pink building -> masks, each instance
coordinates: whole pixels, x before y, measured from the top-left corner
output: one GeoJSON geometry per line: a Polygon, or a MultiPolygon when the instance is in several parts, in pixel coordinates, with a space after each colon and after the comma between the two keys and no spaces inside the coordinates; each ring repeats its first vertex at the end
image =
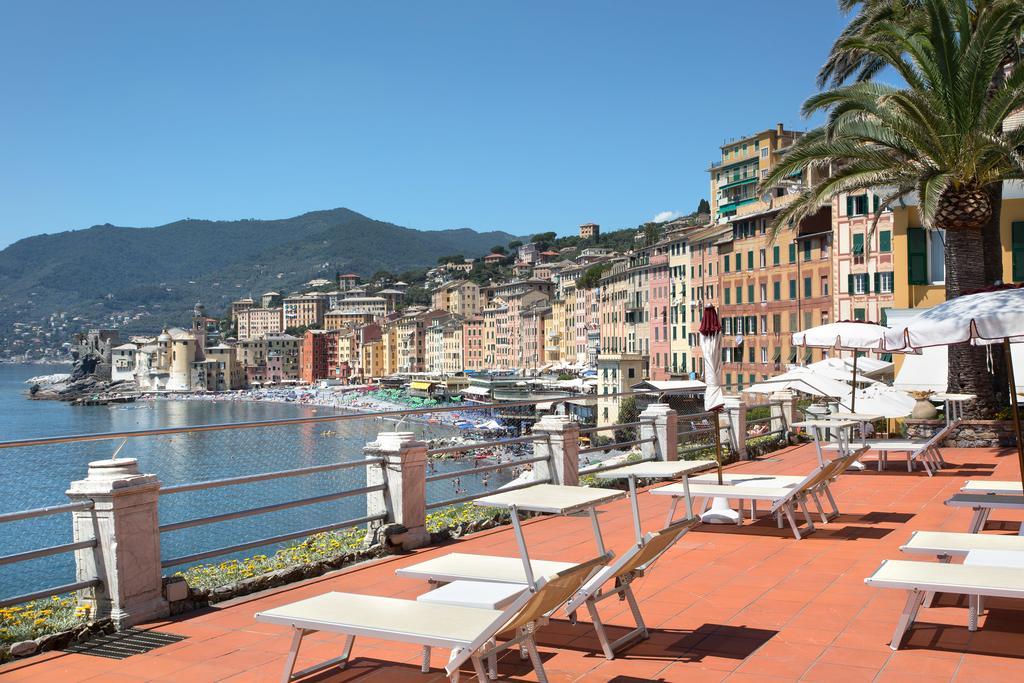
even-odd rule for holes
{"type": "Polygon", "coordinates": [[[671,366],[670,316],[669,311],[671,304],[671,282],[668,253],[654,253],[650,258],[648,274],[649,300],[648,304],[649,320],[649,378],[653,380],[670,380],[671,366]]]}

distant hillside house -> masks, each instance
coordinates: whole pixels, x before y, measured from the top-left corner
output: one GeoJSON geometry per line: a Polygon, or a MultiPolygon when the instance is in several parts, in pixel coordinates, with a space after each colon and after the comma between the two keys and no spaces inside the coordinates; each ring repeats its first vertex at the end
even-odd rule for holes
{"type": "Polygon", "coordinates": [[[343,291],[356,287],[359,282],[359,276],[353,273],[345,274],[338,273],[337,278],[338,288],[343,291]]]}
{"type": "Polygon", "coordinates": [[[582,239],[596,239],[600,233],[600,228],[598,224],[590,223],[579,225],[579,237],[582,239]]]}
{"type": "Polygon", "coordinates": [[[504,260],[505,256],[501,254],[495,253],[491,253],[484,257],[483,261],[488,264],[495,264],[500,262],[504,260]]]}

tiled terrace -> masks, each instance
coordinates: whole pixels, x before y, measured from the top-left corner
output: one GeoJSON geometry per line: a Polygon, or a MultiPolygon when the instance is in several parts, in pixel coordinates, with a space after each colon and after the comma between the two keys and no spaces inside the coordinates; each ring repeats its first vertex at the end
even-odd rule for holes
{"type": "MultiPolygon", "coordinates": [[[[967,478],[1013,479],[1019,476],[1015,452],[974,449],[947,449],[943,456],[953,465],[932,479],[919,472],[910,475],[891,462],[889,471],[843,475],[834,488],[843,515],[800,542],[769,519],[742,528],[700,526],[682,539],[636,587],[652,636],[612,662],[602,658],[593,630],[583,619],[575,627],[560,616],[538,634],[541,653],[551,681],[904,681],[1008,681],[1024,679],[1024,606],[994,599],[976,634],[966,631],[966,603],[945,595],[934,608],[922,610],[901,651],[892,652],[887,644],[905,598],[903,592],[868,588],[863,581],[885,558],[899,557],[898,547],[913,530],[966,530],[970,511],[948,509],[942,502],[967,478]]],[[[145,627],[188,636],[182,642],[120,661],[75,654],[52,653],[0,667],[3,681],[278,681],[290,638],[285,628],[254,622],[254,612],[333,589],[412,598],[427,588],[424,583],[395,577],[395,568],[450,551],[516,555],[513,535],[508,527],[474,535],[455,544],[388,559],[145,627]]],[[[357,639],[349,670],[324,672],[307,680],[325,682],[357,680],[433,682],[445,679],[441,670],[420,674],[418,647],[357,639]]],[[[595,553],[586,518],[541,518],[524,525],[533,557],[583,561],[595,553]]],[[[804,446],[773,454],[762,461],[739,464],[736,469],[793,474],[808,471],[814,464],[813,448],[804,446]]],[[[631,517],[626,500],[602,508],[602,524],[609,547],[620,551],[632,541],[631,517]]],[[[341,637],[317,633],[306,640],[297,667],[338,655],[341,637]]],[[[646,529],[662,526],[668,502],[661,497],[641,495],[646,529]]],[[[498,665],[503,680],[537,680],[515,653],[507,653],[498,665]]],[[[1003,513],[990,522],[985,533],[1015,533],[1019,518],[1003,513]]],[[[602,609],[611,624],[628,624],[623,603],[608,601],[602,609]]],[[[448,654],[436,650],[433,664],[443,666],[448,654]]]]}

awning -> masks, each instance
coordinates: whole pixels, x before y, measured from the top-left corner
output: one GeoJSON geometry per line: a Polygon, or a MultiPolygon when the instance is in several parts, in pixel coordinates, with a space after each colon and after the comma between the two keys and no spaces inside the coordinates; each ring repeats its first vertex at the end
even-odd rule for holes
{"type": "Polygon", "coordinates": [[[549,410],[553,407],[553,402],[540,402],[535,405],[535,409],[538,411],[544,411],[549,410]]]}
{"type": "Polygon", "coordinates": [[[462,393],[467,394],[478,396],[490,396],[490,390],[486,388],[473,386],[470,386],[462,390],[462,393]]]}
{"type": "Polygon", "coordinates": [[[424,391],[428,391],[434,384],[430,382],[416,381],[410,382],[410,389],[415,390],[424,391]]]}

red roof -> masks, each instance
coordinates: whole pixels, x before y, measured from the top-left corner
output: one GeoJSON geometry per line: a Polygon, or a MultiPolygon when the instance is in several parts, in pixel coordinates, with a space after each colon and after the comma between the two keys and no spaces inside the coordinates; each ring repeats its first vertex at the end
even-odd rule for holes
{"type": "Polygon", "coordinates": [[[484,257],[485,261],[486,260],[504,259],[506,257],[504,255],[497,253],[491,253],[484,257]]]}
{"type": "Polygon", "coordinates": [[[359,279],[359,276],[356,274],[345,274],[343,275],[339,275],[338,278],[341,279],[359,279]]]}
{"type": "Polygon", "coordinates": [[[543,256],[560,256],[559,252],[552,251],[548,250],[550,251],[541,252],[540,255],[543,256]]]}

